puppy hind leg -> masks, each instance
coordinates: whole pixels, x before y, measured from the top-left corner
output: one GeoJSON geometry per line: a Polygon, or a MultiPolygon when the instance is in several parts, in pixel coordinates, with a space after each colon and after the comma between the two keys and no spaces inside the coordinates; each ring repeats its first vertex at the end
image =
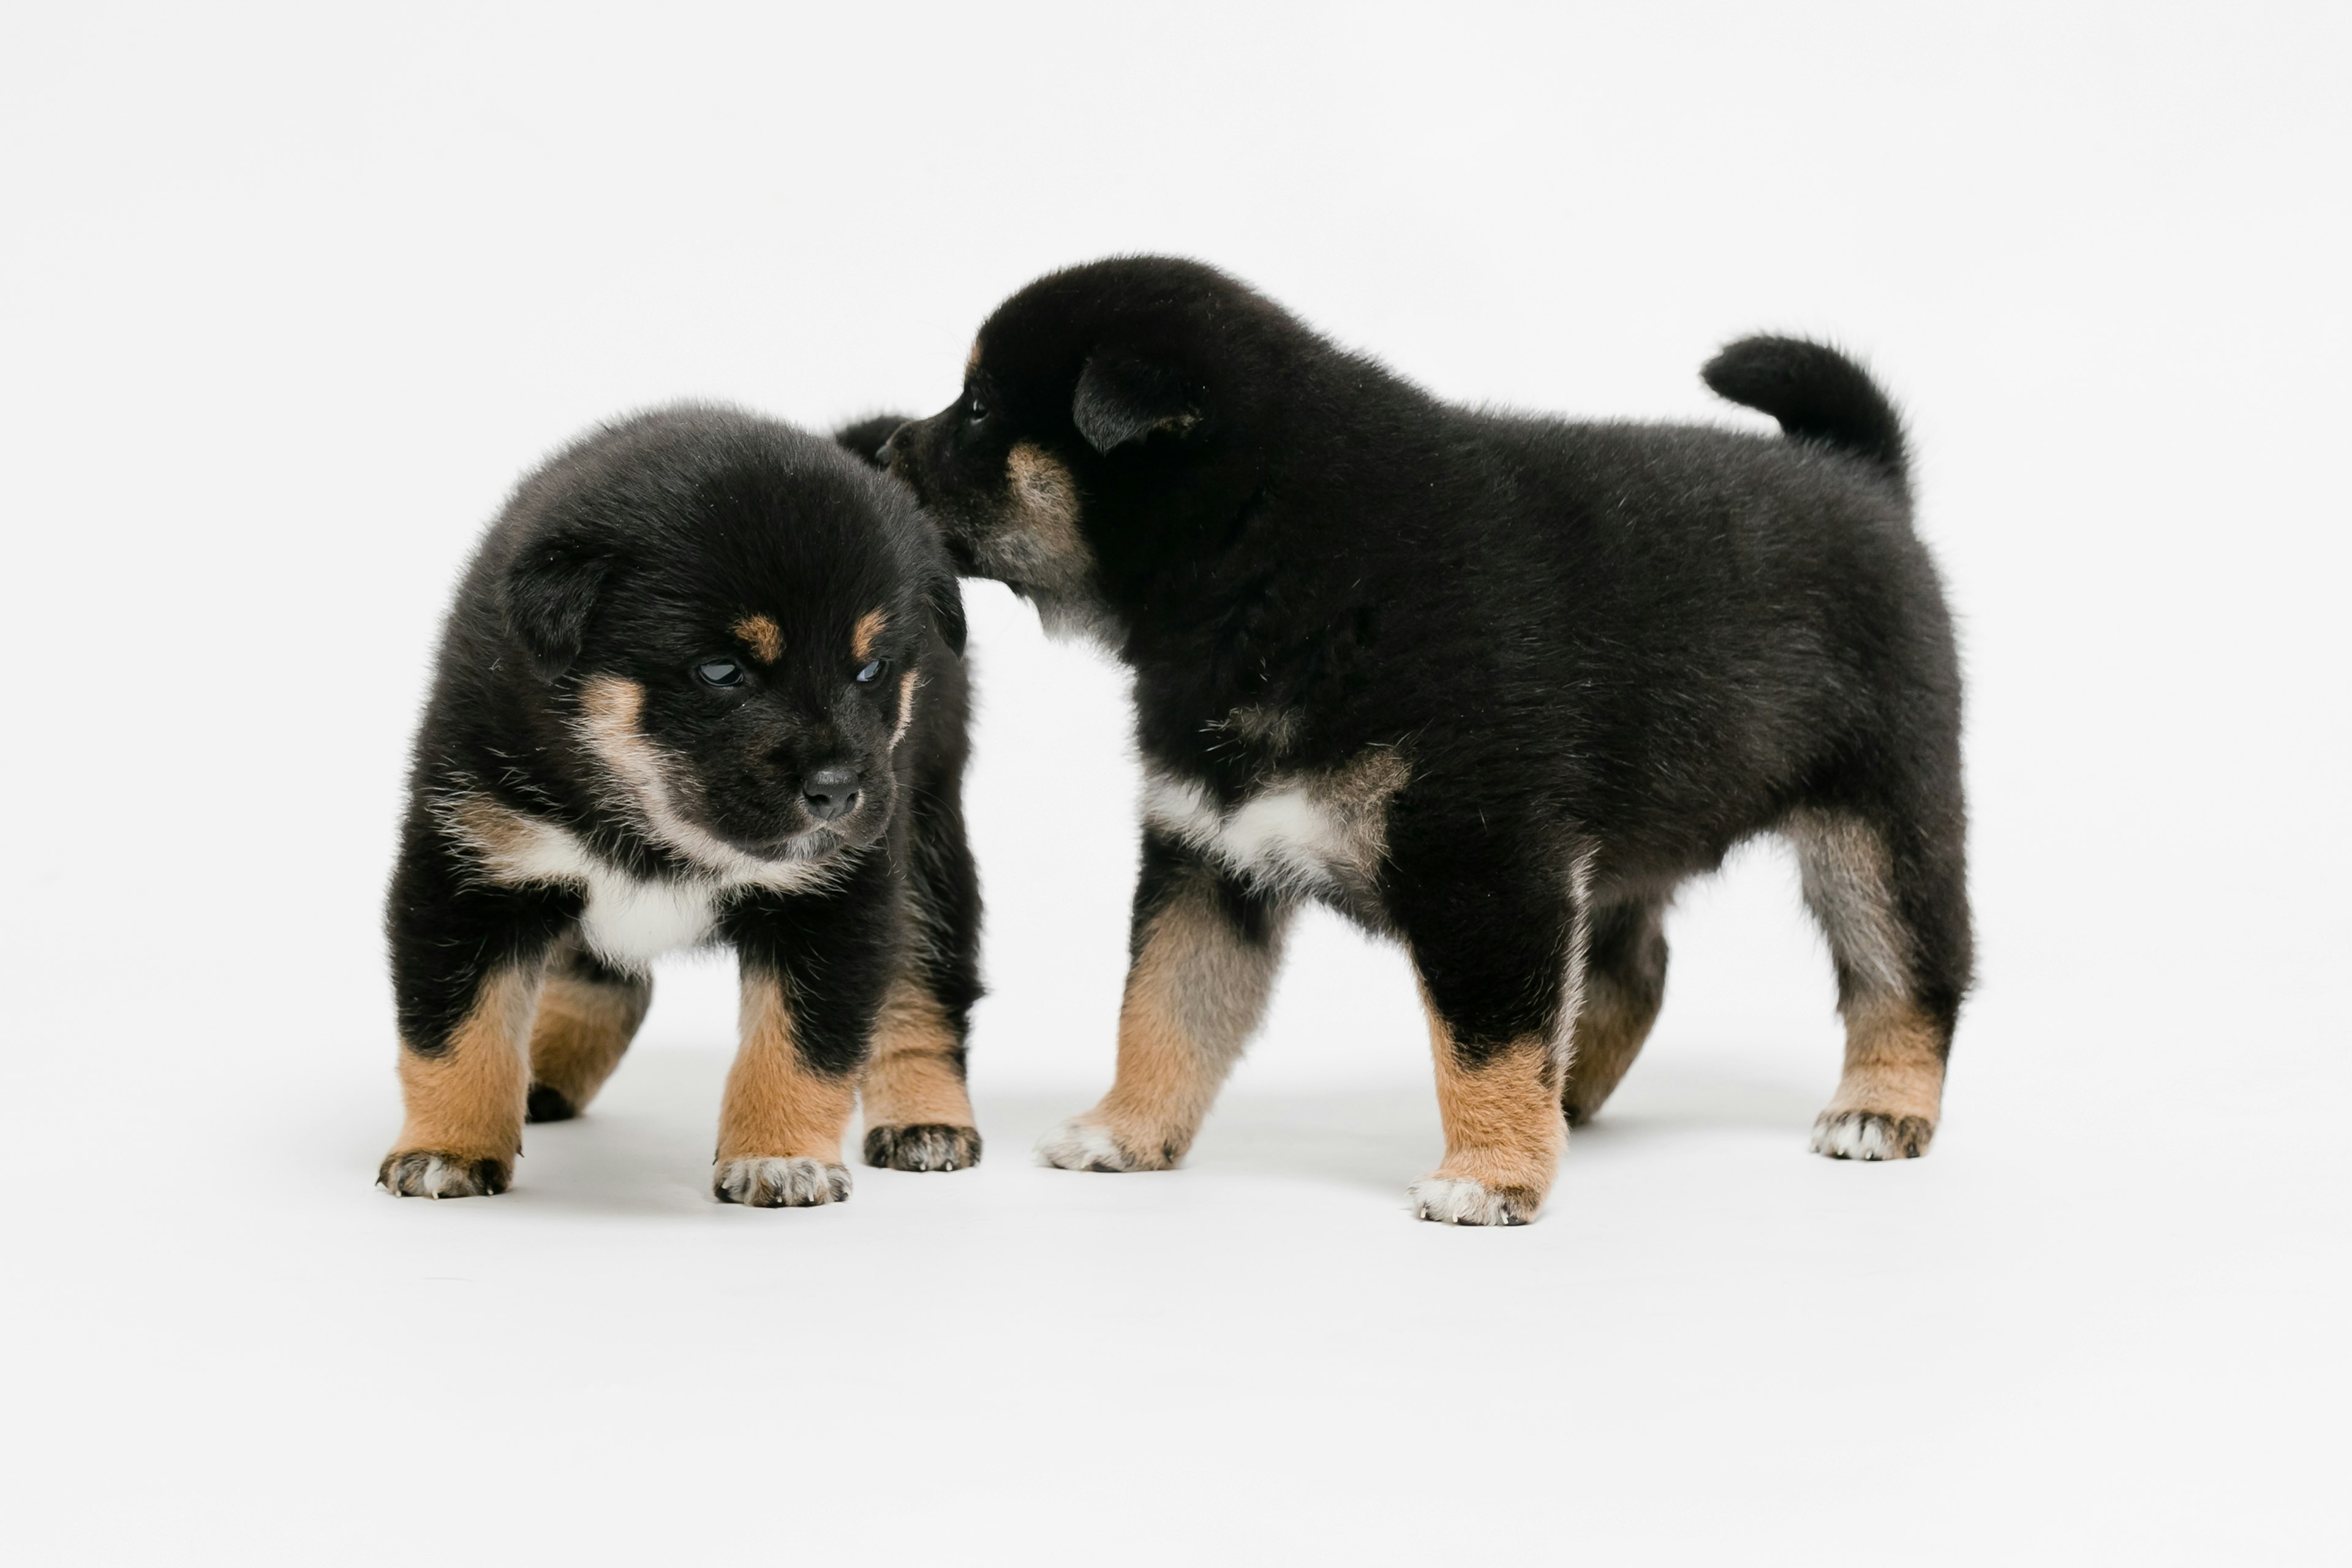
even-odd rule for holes
{"type": "Polygon", "coordinates": [[[646,1015],[652,995],[651,975],[615,969],[595,959],[573,936],[565,940],[551,956],[530,1046],[530,1082],[527,1104],[530,1122],[566,1121],[584,1110],[619,1063],[646,1015]]]}
{"type": "Polygon", "coordinates": [[[1123,1172],[1169,1169],[1181,1159],[1262,1017],[1279,964],[1287,909],[1229,879],[1177,843],[1148,831],[1136,900],[1130,963],[1119,1019],[1117,1070],[1113,1087],[1091,1110],[1049,1131],[1037,1144],[1037,1155],[1046,1164],[1073,1171],[1123,1172]]]}
{"type": "Polygon", "coordinates": [[[1952,1029],[1968,970],[1966,902],[1954,854],[1948,874],[1916,857],[1906,860],[1889,853],[1887,836],[1857,816],[1809,810],[1792,820],[1788,833],[1798,851],[1807,901],[1829,941],[1838,976],[1840,1011],[1846,1026],[1844,1065],[1838,1089],[1813,1126],[1811,1148],[1832,1158],[1875,1160],[1913,1158],[1926,1152],[1937,1131],[1952,1029]]]}
{"type": "Polygon", "coordinates": [[[541,963],[503,963],[478,980],[470,1006],[444,1039],[434,1043],[404,1039],[398,1061],[405,1108],[405,1121],[397,1142],[380,1167],[377,1183],[396,1195],[438,1198],[492,1194],[506,1190],[520,1144],[528,1077],[526,1051],[541,983],[541,963]]]}
{"type": "Polygon", "coordinates": [[[1663,1003],[1668,952],[1664,933],[1664,900],[1626,900],[1594,910],[1585,966],[1582,1001],[1572,1028],[1572,1051],[1565,1075],[1562,1105],[1569,1127],[1582,1126],[1592,1119],[1628,1070],[1643,1047],[1663,1003]]]}

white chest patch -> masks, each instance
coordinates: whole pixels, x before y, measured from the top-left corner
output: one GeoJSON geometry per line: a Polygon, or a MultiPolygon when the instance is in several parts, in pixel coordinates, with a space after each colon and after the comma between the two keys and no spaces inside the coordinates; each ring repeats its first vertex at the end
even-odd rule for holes
{"type": "Polygon", "coordinates": [[[1142,812],[1148,823],[1181,839],[1244,879],[1303,894],[1327,893],[1370,880],[1386,853],[1387,805],[1407,778],[1404,763],[1395,751],[1370,751],[1342,768],[1277,777],[1238,804],[1221,810],[1202,785],[1154,770],[1148,773],[1142,812]]]}
{"type": "Polygon", "coordinates": [[[444,820],[475,850],[486,873],[501,884],[556,883],[579,887],[584,895],[580,931],[583,940],[599,957],[619,967],[638,969],[656,955],[699,947],[711,940],[718,910],[729,894],[751,885],[793,891],[824,880],[835,869],[828,864],[780,864],[751,875],[721,873],[668,879],[638,877],[610,864],[563,827],[512,812],[476,796],[452,803],[444,809],[444,820]]]}
{"type": "Polygon", "coordinates": [[[637,966],[661,953],[700,946],[710,939],[719,890],[707,883],[653,881],[612,875],[590,877],[582,921],[582,937],[600,956],[625,967],[637,966]]]}

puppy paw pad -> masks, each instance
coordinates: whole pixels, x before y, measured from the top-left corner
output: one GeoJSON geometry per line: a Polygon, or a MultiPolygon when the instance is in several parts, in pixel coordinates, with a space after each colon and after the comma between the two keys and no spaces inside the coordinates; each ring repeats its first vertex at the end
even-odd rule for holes
{"type": "Polygon", "coordinates": [[[976,1166],[982,1155],[982,1139],[975,1128],[948,1124],[912,1124],[872,1127],[866,1132],[863,1148],[865,1162],[871,1167],[917,1172],[952,1171],[976,1166]]]}
{"type": "Polygon", "coordinates": [[[511,1168],[507,1161],[433,1151],[398,1151],[388,1156],[380,1168],[376,1184],[394,1195],[439,1199],[496,1194],[508,1189],[511,1168]]]}
{"type": "Polygon", "coordinates": [[[1810,1145],[1814,1152],[1836,1159],[1874,1161],[1915,1158],[1925,1153],[1935,1133],[1935,1124],[1925,1118],[1861,1110],[1824,1111],[1815,1123],[1810,1145]]]}
{"type": "Polygon", "coordinates": [[[810,1206],[845,1201],[851,1194],[850,1173],[842,1165],[810,1157],[748,1157],[723,1161],[714,1169],[713,1194],[719,1202],[766,1207],[810,1206]]]}
{"type": "Polygon", "coordinates": [[[1064,1170],[1118,1173],[1167,1169],[1174,1159],[1163,1151],[1159,1160],[1137,1154],[1106,1127],[1084,1118],[1073,1118],[1047,1132],[1034,1147],[1039,1163],[1064,1170]]]}
{"type": "Polygon", "coordinates": [[[1414,1182],[1407,1193],[1415,1217],[1444,1224],[1511,1226],[1528,1224],[1540,1208],[1540,1195],[1520,1187],[1490,1187],[1473,1179],[1431,1174],[1414,1182]]]}

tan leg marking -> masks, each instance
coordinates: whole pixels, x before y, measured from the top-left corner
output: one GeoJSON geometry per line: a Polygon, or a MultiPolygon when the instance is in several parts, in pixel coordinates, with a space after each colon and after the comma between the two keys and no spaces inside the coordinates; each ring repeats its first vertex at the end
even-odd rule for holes
{"type": "Polygon", "coordinates": [[[954,1170],[977,1163],[982,1147],[960,1062],[960,1044],[950,1021],[936,999],[911,979],[901,975],[887,995],[876,1026],[872,1057],[860,1081],[866,1125],[864,1153],[869,1166],[913,1170],[954,1170]]]}
{"type": "MultiPolygon", "coordinates": [[[[649,988],[606,984],[565,973],[560,958],[550,965],[541,995],[530,1047],[530,1078],[534,1089],[544,1088],[562,1098],[564,1116],[584,1110],[620,1062],[648,1009],[649,988]]],[[[540,1116],[541,1095],[533,1094],[533,1115],[540,1116]]]]}
{"type": "Polygon", "coordinates": [[[801,1206],[846,1199],[850,1186],[847,1170],[840,1163],[843,1136],[855,1106],[856,1080],[815,1072],[803,1063],[794,1046],[790,1006],[775,976],[748,970],[740,982],[740,1043],[724,1090],[713,1189],[719,1200],[764,1206],[801,1206]]]}
{"type": "Polygon", "coordinates": [[[1836,1094],[1816,1121],[1812,1143],[1815,1152],[1840,1158],[1874,1160],[1915,1157],[1925,1152],[1938,1124],[1945,1067],[1939,1033],[1931,1021],[1907,1002],[1879,1000],[1854,1004],[1846,1008],[1847,1037],[1844,1069],[1836,1094]]]}
{"type": "Polygon", "coordinates": [[[756,613],[740,619],[730,628],[733,635],[746,646],[762,664],[773,664],[781,658],[782,649],[781,629],[773,618],[756,613]]]}
{"type": "Polygon", "coordinates": [[[1445,1158],[1436,1170],[1414,1184],[1409,1193],[1419,1217],[1458,1224],[1519,1225],[1535,1218],[1555,1177],[1567,1134],[1549,1041],[1537,1036],[1513,1042],[1472,1068],[1461,1062],[1452,1032],[1433,1007],[1428,1010],[1440,1112],[1445,1137],[1445,1158]]]}
{"type": "Polygon", "coordinates": [[[1576,1126],[1591,1120],[1620,1083],[1643,1046],[1658,1011],[1656,1005],[1631,995],[1604,974],[1588,974],[1584,999],[1573,1027],[1573,1048],[1562,1099],[1569,1123],[1576,1126]]]}
{"type": "Polygon", "coordinates": [[[912,981],[902,977],[893,984],[877,1019],[872,1058],[863,1077],[862,1087],[868,1124],[941,1123],[971,1126],[972,1117],[965,1082],[956,1065],[960,1044],[946,1014],[935,999],[912,981]]]}
{"type": "Polygon", "coordinates": [[[405,1106],[405,1121],[394,1149],[380,1167],[379,1183],[396,1194],[448,1198],[504,1191],[520,1145],[527,1080],[525,1050],[541,982],[540,965],[505,968],[483,979],[473,1010],[452,1034],[446,1050],[429,1058],[404,1047],[398,1063],[405,1106]]]}
{"type": "Polygon", "coordinates": [[[852,638],[853,658],[862,661],[870,658],[876,643],[887,628],[887,615],[882,608],[876,608],[865,613],[854,626],[852,638]]]}
{"type": "Polygon", "coordinates": [[[1093,1110],[1048,1133],[1037,1148],[1045,1163],[1066,1169],[1128,1171],[1167,1169],[1182,1156],[1262,1016],[1281,958],[1279,931],[1262,945],[1247,942],[1206,901],[1206,889],[1181,891],[1152,921],[1128,979],[1120,1017],[1117,1072],[1113,1088],[1093,1110]]]}
{"type": "Polygon", "coordinates": [[[1943,1039],[1935,1024],[1907,997],[1912,945],[1896,910],[1889,856],[1877,832],[1853,817],[1814,811],[1794,813],[1784,828],[1798,851],[1806,900],[1822,928],[1838,963],[1847,1037],[1844,1069],[1837,1093],[1815,1122],[1811,1144],[1815,1152],[1836,1158],[1872,1160],[1911,1158],[1926,1152],[1937,1125],[1944,1073],[1943,1039]]]}

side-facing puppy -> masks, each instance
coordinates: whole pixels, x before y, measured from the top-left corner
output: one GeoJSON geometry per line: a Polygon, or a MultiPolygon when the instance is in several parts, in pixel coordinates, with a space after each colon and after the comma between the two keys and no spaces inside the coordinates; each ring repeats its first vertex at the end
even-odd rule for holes
{"type": "Polygon", "coordinates": [[[967,571],[1007,582],[1055,625],[1100,636],[1131,665],[1149,786],[1116,1083],[1103,1101],[1040,1144],[1049,1163],[1106,1172],[1164,1168],[1181,1157],[1261,1015],[1295,902],[1318,897],[1407,944],[1428,1012],[1447,1153],[1412,1190],[1423,1218],[1508,1225],[1534,1215],[1554,1177],[1568,1123],[1591,1117],[1634,1058],[1661,1004],[1666,959],[1661,918],[1675,887],[1760,831],[1794,840],[1810,906],[1830,938],[1847,1032],[1845,1076],[1812,1133],[1819,1152],[1869,1160],[1922,1153],[1937,1126],[1947,1050],[1970,973],[1957,654],[1936,572],[1911,528],[1903,437],[1891,405],[1859,368],[1825,347],[1773,338],[1735,343],[1704,373],[1717,393],[1777,416],[1788,437],[1504,416],[1451,406],[1316,335],[1276,305],[1204,265],[1126,258],[1050,274],[1011,298],[982,327],[956,404],[893,435],[883,456],[931,508],[967,571]]]}
{"type": "Polygon", "coordinates": [[[960,808],[968,710],[960,591],[936,537],[904,489],[833,442],[740,411],[687,406],[635,416],[589,435],[525,479],[488,532],[457,593],[415,752],[407,814],[387,914],[407,1121],[378,1178],[396,1194],[450,1198],[505,1190],[526,1120],[561,1121],[583,1110],[617,1064],[648,1007],[650,958],[671,950],[724,942],[740,961],[741,1040],[722,1103],[713,1186],[720,1200],[774,1207],[822,1204],[849,1195],[841,1139],[862,1089],[868,1163],[910,1170],[961,1169],[982,1152],[963,1080],[968,1012],[976,999],[979,894],[960,808]]]}

